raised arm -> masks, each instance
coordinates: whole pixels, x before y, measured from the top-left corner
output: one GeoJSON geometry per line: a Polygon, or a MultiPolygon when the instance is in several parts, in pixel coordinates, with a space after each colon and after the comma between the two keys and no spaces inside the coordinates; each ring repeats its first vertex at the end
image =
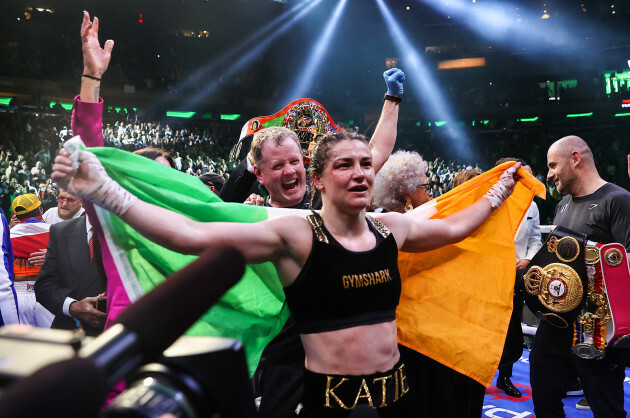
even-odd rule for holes
{"type": "Polygon", "coordinates": [[[403,83],[405,79],[404,73],[400,69],[392,68],[383,73],[387,88],[386,97],[379,120],[369,144],[371,149],[375,173],[379,171],[389,157],[395,145],[397,134],[397,125],[400,100],[403,93],[403,83]]]}
{"type": "Polygon", "coordinates": [[[80,97],[81,101],[91,103],[99,103],[101,79],[108,67],[110,60],[112,51],[114,44],[114,40],[107,40],[102,49],[98,37],[99,21],[96,16],[91,22],[89,12],[84,11],[84,16],[81,27],[81,35],[83,59],[83,73],[81,79],[81,86],[80,97]]]}
{"type": "Polygon", "coordinates": [[[114,40],[107,40],[102,49],[98,40],[99,20],[95,17],[93,23],[88,12],[84,11],[84,15],[81,27],[81,36],[83,59],[83,72],[81,78],[81,86],[80,95],[74,101],[72,120],[72,127],[74,135],[80,135],[85,144],[89,146],[102,146],[102,124],[103,102],[100,98],[100,91],[101,79],[108,67],[114,44],[114,40]]]}
{"type": "Polygon", "coordinates": [[[427,220],[425,216],[418,215],[422,212],[411,211],[405,214],[395,213],[385,213],[379,217],[393,232],[401,250],[409,252],[420,252],[434,249],[461,241],[479,228],[496,208],[512,193],[515,184],[514,174],[520,166],[519,162],[505,171],[498,182],[489,190],[487,194],[473,204],[442,219],[431,219],[427,220]]]}

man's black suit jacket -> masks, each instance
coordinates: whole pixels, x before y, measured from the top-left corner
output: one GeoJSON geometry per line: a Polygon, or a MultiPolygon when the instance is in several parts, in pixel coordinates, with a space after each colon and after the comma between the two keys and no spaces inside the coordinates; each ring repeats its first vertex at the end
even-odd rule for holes
{"type": "MultiPolygon", "coordinates": [[[[96,296],[103,292],[105,283],[102,267],[97,263],[97,256],[100,260],[100,252],[95,245],[95,257],[90,260],[86,226],[86,216],[80,217],[68,220],[52,225],[50,229],[50,237],[45,260],[35,285],[36,300],[56,316],[50,328],[74,330],[78,327],[76,321],[63,313],[63,305],[67,296],[79,301],[86,297],[96,296]]],[[[83,324],[84,329],[88,335],[94,335],[102,331],[83,324]]]]}

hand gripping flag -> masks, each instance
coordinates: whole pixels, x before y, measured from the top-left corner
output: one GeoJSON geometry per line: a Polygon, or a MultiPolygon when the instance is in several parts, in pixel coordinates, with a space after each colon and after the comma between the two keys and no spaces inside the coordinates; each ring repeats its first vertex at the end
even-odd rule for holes
{"type": "MultiPolygon", "coordinates": [[[[545,185],[521,168],[516,173],[520,177],[511,196],[472,234],[461,242],[423,253],[399,253],[399,270],[403,279],[401,300],[397,312],[398,337],[400,343],[466,375],[486,386],[490,385],[500,360],[512,309],[516,258],[514,236],[535,194],[545,198],[545,185]]],[[[472,204],[485,194],[504,170],[516,163],[508,162],[478,176],[417,209],[426,212],[426,217],[442,218],[472,204]]]]}

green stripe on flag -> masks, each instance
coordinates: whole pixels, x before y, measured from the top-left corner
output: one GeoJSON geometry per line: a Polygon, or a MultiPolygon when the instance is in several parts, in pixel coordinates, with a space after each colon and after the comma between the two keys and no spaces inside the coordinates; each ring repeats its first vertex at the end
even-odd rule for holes
{"type": "MultiPolygon", "coordinates": [[[[113,148],[89,148],[97,156],[109,175],[126,189],[142,200],[174,211],[201,222],[257,222],[267,219],[267,210],[263,207],[223,202],[197,178],[157,163],[147,158],[113,148]]],[[[187,335],[228,337],[242,341],[245,347],[250,374],[254,373],[263,349],[282,328],[289,314],[284,302],[284,294],[274,266],[270,262],[248,266],[242,279],[188,331],[187,335]]],[[[112,253],[130,300],[134,301],[161,282],[169,275],[193,261],[196,257],[177,253],[160,246],[143,237],[116,216],[99,209],[98,214],[112,253]]],[[[212,272],[208,272],[208,280],[212,280],[212,272]]]]}

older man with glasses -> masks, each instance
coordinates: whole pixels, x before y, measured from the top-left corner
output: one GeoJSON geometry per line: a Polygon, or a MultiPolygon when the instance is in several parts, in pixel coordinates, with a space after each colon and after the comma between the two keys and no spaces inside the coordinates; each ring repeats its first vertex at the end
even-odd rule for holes
{"type": "MultiPolygon", "coordinates": [[[[43,221],[48,224],[54,224],[81,216],[84,212],[81,199],[63,189],[59,189],[58,206],[48,209],[42,216],[43,221]]],[[[45,247],[37,251],[30,254],[29,261],[32,265],[41,267],[44,263],[47,250],[45,247]]]]}
{"type": "Polygon", "coordinates": [[[75,196],[63,189],[59,189],[58,203],[57,207],[49,208],[43,215],[43,221],[49,224],[53,224],[81,216],[84,212],[82,205],[81,199],[75,196]]]}

